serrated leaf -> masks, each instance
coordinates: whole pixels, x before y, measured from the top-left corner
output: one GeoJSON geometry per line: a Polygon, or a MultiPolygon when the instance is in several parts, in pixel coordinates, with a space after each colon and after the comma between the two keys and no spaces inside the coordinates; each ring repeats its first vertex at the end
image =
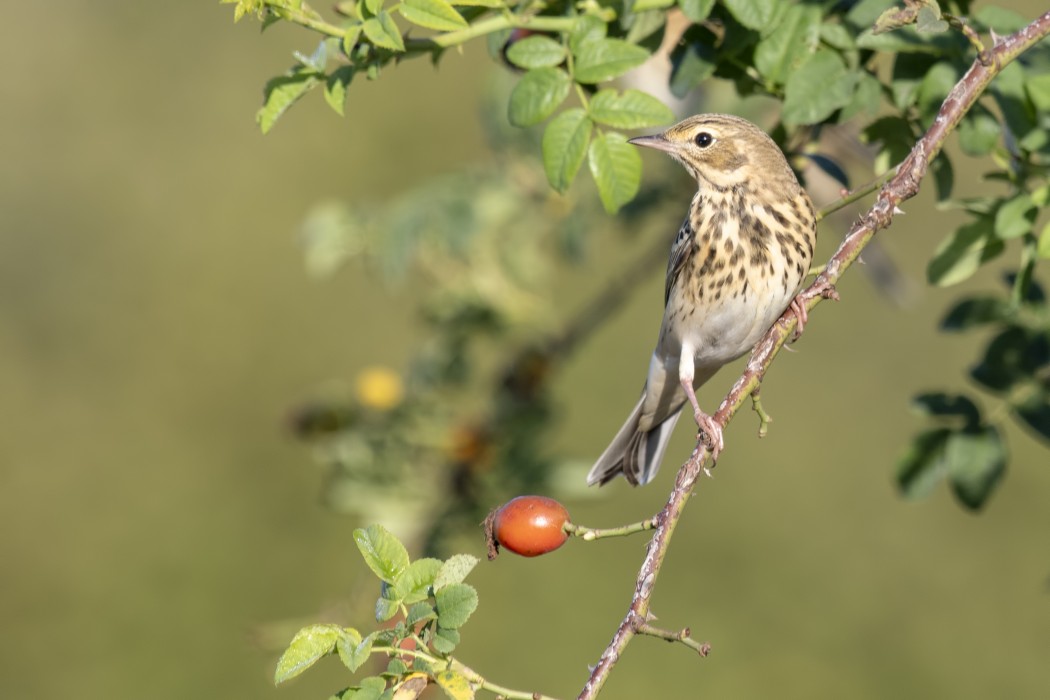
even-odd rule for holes
{"type": "Polygon", "coordinates": [[[778,14],[778,5],[783,5],[782,0],[723,0],[723,4],[732,16],[741,24],[750,29],[761,31],[771,27],[778,14]]]}
{"type": "Polygon", "coordinates": [[[409,626],[413,626],[422,621],[432,619],[436,619],[436,612],[433,607],[429,602],[417,602],[409,607],[405,622],[409,626]]]}
{"type": "Polygon", "coordinates": [[[365,20],[362,24],[362,28],[365,35],[375,46],[401,52],[406,49],[400,32],[388,11],[382,10],[373,17],[365,20]]]}
{"type": "Polygon", "coordinates": [[[786,81],[782,118],[788,125],[814,124],[826,119],[837,109],[844,106],[850,102],[857,76],[849,71],[839,55],[829,50],[822,49],[808,55],[786,81]]]}
{"type": "Polygon", "coordinates": [[[434,679],[450,700],[473,700],[475,696],[474,690],[472,688],[466,677],[452,670],[445,670],[435,674],[434,679]]]}
{"type": "Polygon", "coordinates": [[[980,217],[974,221],[960,227],[946,238],[937,249],[927,267],[927,278],[930,284],[944,287],[956,284],[972,276],[982,264],[1000,254],[1004,248],[1002,241],[996,238],[992,229],[992,222],[989,217],[980,217]]]}
{"type": "Polygon", "coordinates": [[[942,103],[956,83],[959,76],[954,66],[947,62],[943,61],[935,64],[928,69],[921,82],[916,94],[916,102],[921,115],[927,123],[931,123],[942,103]]]}
{"type": "Polygon", "coordinates": [[[450,654],[460,642],[461,638],[459,631],[438,626],[431,641],[433,648],[441,654],[450,654]]]}
{"type": "Polygon", "coordinates": [[[582,15],[577,18],[570,35],[570,49],[573,54],[577,54],[585,44],[604,39],[607,32],[607,24],[600,19],[592,15],[582,15]]]}
{"type": "Polygon", "coordinates": [[[1023,236],[1032,230],[1038,210],[1028,193],[1022,192],[998,207],[995,214],[994,227],[996,235],[1001,239],[1009,239],[1023,236]]]}
{"type": "Polygon", "coordinates": [[[510,45],[506,52],[506,57],[512,64],[525,69],[530,69],[557,66],[564,62],[566,55],[565,46],[545,35],[532,35],[510,45]]]}
{"type": "Polygon", "coordinates": [[[1005,299],[990,296],[965,299],[956,304],[948,313],[940,324],[941,329],[947,331],[960,331],[992,323],[996,323],[1008,320],[1014,315],[1010,303],[1005,299]]]}
{"type": "Polygon", "coordinates": [[[367,565],[381,580],[389,584],[394,584],[409,565],[409,556],[406,548],[395,536],[379,524],[373,524],[363,529],[356,529],[353,534],[354,539],[367,565]]]}
{"type": "Polygon", "coordinates": [[[316,624],[301,629],[295,636],[279,660],[275,674],[275,684],[279,684],[297,676],[315,663],[321,658],[331,653],[335,648],[337,642],[343,634],[343,630],[338,625],[330,624],[316,624]]]}
{"type": "Polygon", "coordinates": [[[710,14],[715,4],[715,0],[678,0],[678,4],[685,16],[694,23],[698,23],[704,21],[710,14]]]}
{"type": "Polygon", "coordinates": [[[465,19],[445,0],[404,0],[397,6],[400,13],[406,20],[418,26],[439,31],[453,31],[465,28],[469,26],[465,19]]]}
{"type": "Polygon", "coordinates": [[[952,430],[945,428],[939,428],[920,433],[916,435],[906,453],[898,462],[896,479],[899,490],[904,497],[910,499],[924,498],[930,494],[939,482],[945,478],[947,471],[943,453],[952,430]]]}
{"type": "Polygon", "coordinates": [[[320,83],[322,76],[315,71],[298,65],[289,74],[272,79],[267,82],[264,91],[264,105],[257,111],[256,120],[263,134],[267,133],[284,113],[296,102],[320,83]]]}
{"type": "Polygon", "coordinates": [[[508,119],[512,125],[522,127],[532,126],[541,122],[550,116],[565,99],[568,95],[571,87],[571,81],[567,73],[558,68],[540,68],[526,72],[512,91],[508,107],[508,119]]]}
{"type": "Polygon", "coordinates": [[[641,172],[641,159],[635,147],[631,146],[623,135],[615,132],[598,133],[593,140],[588,151],[588,157],[590,170],[599,190],[599,195],[606,211],[612,214],[635,197],[639,188],[641,172]]]}
{"type": "Polygon", "coordinates": [[[426,599],[438,573],[441,569],[443,561],[432,558],[424,558],[412,562],[408,567],[398,578],[394,586],[396,595],[403,604],[412,604],[426,599]]]}
{"type": "Polygon", "coordinates": [[[348,87],[351,82],[355,71],[352,66],[342,66],[330,74],[327,78],[324,93],[325,100],[334,111],[341,116],[344,116],[344,109],[348,87]]]}
{"type": "Polygon", "coordinates": [[[435,591],[454,583],[461,583],[479,562],[478,558],[468,554],[456,554],[445,561],[434,582],[434,587],[435,591]]]}
{"type": "Polygon", "coordinates": [[[345,700],[382,700],[387,691],[386,686],[386,682],[382,677],[375,676],[363,678],[355,692],[345,700]]]}
{"type": "Polygon", "coordinates": [[[754,66],[769,83],[776,85],[782,84],[790,73],[807,55],[815,50],[819,41],[821,14],[821,8],[815,5],[800,5],[789,6],[776,30],[760,40],[756,46],[754,56],[754,66]]]}
{"type": "Polygon", "coordinates": [[[351,57],[353,51],[362,32],[362,27],[360,23],[350,25],[345,30],[341,42],[341,48],[343,52],[347,57],[351,57]]]}
{"type": "Polygon", "coordinates": [[[663,125],[674,121],[675,116],[671,109],[655,97],[635,89],[628,89],[619,94],[615,90],[603,89],[592,97],[588,109],[591,118],[598,123],[622,129],[636,129],[663,125]]]}
{"type": "Polygon", "coordinates": [[[363,639],[357,631],[347,628],[336,644],[336,649],[341,662],[352,672],[356,672],[368,658],[371,652],[372,642],[372,634],[363,639]]]}
{"type": "Polygon", "coordinates": [[[478,596],[476,590],[470,585],[463,583],[454,583],[446,586],[435,592],[436,608],[438,615],[438,624],[442,627],[449,629],[458,629],[467,621],[478,605],[478,596]]]}
{"type": "Polygon", "coordinates": [[[951,485],[956,496],[963,505],[972,510],[979,510],[986,502],[1005,473],[1006,463],[1006,452],[999,433],[993,426],[955,432],[950,436],[945,449],[945,460],[951,485]]]}
{"type": "Polygon", "coordinates": [[[846,27],[841,24],[835,24],[826,22],[820,25],[819,32],[821,41],[833,47],[843,51],[855,48],[855,44],[853,35],[846,27]]]}
{"type": "Polygon", "coordinates": [[[575,54],[574,78],[582,84],[593,84],[613,79],[642,64],[649,58],[650,53],[646,49],[619,39],[604,38],[583,43],[575,54]]]}

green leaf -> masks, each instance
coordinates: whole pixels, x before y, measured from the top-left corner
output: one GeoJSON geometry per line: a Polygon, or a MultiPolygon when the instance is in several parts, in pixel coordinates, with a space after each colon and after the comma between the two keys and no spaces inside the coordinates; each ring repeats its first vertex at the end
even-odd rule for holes
{"type": "Polygon", "coordinates": [[[468,554],[456,554],[445,561],[435,580],[434,585],[435,591],[454,583],[461,583],[479,562],[478,558],[468,554]]]}
{"type": "Polygon", "coordinates": [[[458,629],[467,621],[478,605],[478,596],[476,590],[470,585],[463,583],[452,583],[435,592],[436,606],[438,617],[438,624],[442,627],[449,629],[458,629]]]}
{"type": "Polygon", "coordinates": [[[671,123],[675,117],[673,112],[662,102],[649,94],[633,89],[628,89],[619,95],[615,90],[603,89],[592,97],[588,109],[590,116],[595,122],[617,128],[632,129],[651,127],[671,123]]]}
{"type": "Polygon", "coordinates": [[[404,604],[412,604],[426,599],[438,573],[441,569],[443,561],[433,558],[424,558],[412,562],[404,572],[398,578],[394,587],[396,595],[404,604]]]}
{"type": "Polygon", "coordinates": [[[267,133],[277,121],[292,105],[320,83],[323,76],[311,69],[301,66],[296,66],[289,74],[268,80],[264,90],[264,105],[257,111],[256,120],[263,134],[267,133]]]}
{"type": "Polygon", "coordinates": [[[369,15],[374,16],[379,13],[384,3],[384,0],[363,0],[363,3],[369,15]]]}
{"type": "Polygon", "coordinates": [[[1037,252],[1040,258],[1050,259],[1050,221],[1044,227],[1039,238],[1037,252]]]}
{"type": "Polygon", "coordinates": [[[363,529],[356,529],[353,534],[354,539],[367,565],[381,580],[389,584],[394,584],[402,574],[409,566],[409,555],[403,544],[391,533],[379,524],[373,524],[363,529]]]}
{"type": "Polygon", "coordinates": [[[715,4],[715,0],[678,0],[678,4],[685,16],[694,23],[698,23],[704,21],[711,12],[715,4]]]}
{"type": "Polygon", "coordinates": [[[991,112],[980,104],[976,104],[964,117],[959,126],[958,131],[959,145],[966,154],[973,157],[979,157],[989,154],[999,141],[1001,130],[999,122],[991,112]]]}
{"type": "Polygon", "coordinates": [[[327,78],[325,86],[324,95],[326,101],[332,109],[341,116],[344,116],[344,109],[348,87],[351,81],[355,71],[352,66],[342,66],[330,74],[327,78]]]}
{"type": "Polygon", "coordinates": [[[552,120],[544,132],[542,146],[544,170],[551,187],[560,193],[564,193],[573,182],[583,162],[593,129],[593,123],[582,108],[575,108],[564,111],[552,120]]]}
{"type": "Polygon", "coordinates": [[[508,119],[512,125],[522,127],[532,126],[541,122],[550,116],[565,99],[568,95],[571,87],[571,81],[567,73],[558,68],[540,68],[526,72],[511,93],[508,109],[508,119]]]}
{"type": "Polygon", "coordinates": [[[345,695],[343,700],[386,700],[387,696],[386,691],[386,680],[377,676],[363,678],[360,685],[353,694],[347,697],[345,695]]]}
{"type": "Polygon", "coordinates": [[[375,17],[365,20],[362,24],[362,28],[367,38],[376,46],[399,52],[405,51],[405,46],[400,32],[388,11],[382,9],[375,17]]]}
{"type": "Polygon", "coordinates": [[[921,114],[928,123],[932,123],[942,103],[956,83],[959,76],[954,66],[948,62],[943,61],[935,64],[928,69],[919,86],[916,96],[916,102],[921,114]]]}
{"type": "Polygon", "coordinates": [[[1044,388],[1040,391],[1032,392],[1029,396],[1012,406],[1017,419],[1045,440],[1050,441],[1050,390],[1044,388]]]}
{"type": "Polygon", "coordinates": [[[604,39],[607,32],[607,24],[600,19],[592,15],[582,15],[577,18],[570,36],[570,49],[573,54],[578,54],[581,49],[584,45],[604,39]]]}
{"type": "Polygon", "coordinates": [[[785,4],[780,0],[723,0],[723,4],[732,16],[742,25],[753,30],[762,31],[770,27],[778,15],[778,10],[785,4]]]}
{"type": "Polygon", "coordinates": [[[806,57],[798,67],[786,80],[782,119],[791,126],[818,123],[830,116],[835,110],[848,104],[852,98],[857,75],[849,71],[838,54],[826,49],[821,49],[806,57]]]}
{"type": "Polygon", "coordinates": [[[834,48],[845,51],[855,48],[854,38],[850,30],[841,24],[835,24],[827,22],[820,25],[819,31],[821,41],[834,48]]]}
{"type": "Polygon", "coordinates": [[[506,52],[506,57],[512,64],[525,69],[530,69],[557,66],[564,62],[566,55],[565,47],[560,43],[544,35],[532,35],[510,45],[506,52]]]}
{"type": "Polygon", "coordinates": [[[606,211],[612,214],[625,204],[633,199],[639,189],[641,172],[641,160],[636,148],[630,145],[622,134],[611,132],[598,134],[591,143],[588,153],[590,170],[599,190],[599,195],[606,211]]]}
{"type": "Polygon", "coordinates": [[[356,45],[362,31],[362,24],[352,24],[346,28],[343,36],[341,40],[341,47],[343,52],[347,57],[351,57],[353,50],[356,45]]]}
{"type": "Polygon", "coordinates": [[[985,503],[1006,472],[1006,452],[999,433],[993,426],[953,432],[947,443],[945,451],[945,459],[951,485],[956,496],[963,505],[972,510],[979,510],[985,503]]]}
{"type": "Polygon", "coordinates": [[[434,675],[434,679],[450,700],[474,700],[475,694],[466,677],[452,670],[443,670],[434,675]]]}
{"type": "Polygon", "coordinates": [[[944,287],[956,284],[972,276],[982,264],[1003,252],[1004,244],[994,236],[991,218],[982,216],[970,223],[962,226],[946,238],[937,249],[927,267],[927,277],[930,284],[944,287]]]}
{"type": "Polygon", "coordinates": [[[999,206],[996,212],[994,222],[995,233],[1001,239],[1010,239],[1022,236],[1030,232],[1033,228],[1038,209],[1033,202],[1031,196],[1025,191],[999,206]]]}
{"type": "Polygon", "coordinates": [[[377,600],[375,608],[375,617],[377,621],[382,622],[390,620],[400,612],[400,601],[395,590],[391,585],[385,583],[381,587],[382,591],[380,596],[377,600]]]}
{"type": "Polygon", "coordinates": [[[944,459],[944,450],[952,431],[947,428],[939,428],[919,433],[914,439],[905,455],[899,460],[896,477],[899,490],[904,497],[910,499],[917,499],[927,497],[940,481],[946,477],[947,469],[944,459]]]}
{"type": "Polygon", "coordinates": [[[819,42],[821,11],[820,6],[799,4],[788,7],[777,29],[759,41],[755,49],[754,58],[754,66],[767,81],[775,85],[782,84],[786,78],[807,55],[815,50],[819,42]]]}
{"type": "Polygon", "coordinates": [[[858,77],[853,96],[850,101],[843,109],[839,118],[840,122],[845,122],[860,114],[870,118],[878,113],[881,102],[882,92],[881,84],[878,79],[866,72],[861,72],[858,77]]]}
{"type": "Polygon", "coordinates": [[[456,630],[438,626],[431,642],[434,649],[442,654],[450,654],[460,642],[461,638],[460,633],[456,630]]]}
{"type": "Polygon", "coordinates": [[[927,74],[937,62],[937,58],[925,55],[909,54],[899,54],[894,60],[891,82],[891,89],[894,103],[900,110],[904,110],[916,102],[920,87],[927,74]]]}
{"type": "Polygon", "coordinates": [[[373,635],[366,636],[363,640],[358,632],[347,627],[343,636],[337,641],[336,648],[341,662],[352,672],[356,672],[370,656],[373,640],[373,635]]]}
{"type": "Polygon", "coordinates": [[[409,607],[405,622],[408,626],[413,626],[420,622],[431,619],[436,619],[436,612],[431,604],[427,602],[418,602],[413,604],[409,607]]]}
{"type": "Polygon", "coordinates": [[[426,28],[441,31],[453,31],[470,26],[455,8],[445,0],[403,0],[397,9],[405,19],[413,24],[426,28]]]}
{"type": "Polygon", "coordinates": [[[1050,112],[1050,73],[1045,73],[1040,75],[1034,75],[1028,74],[1025,83],[1025,89],[1029,99],[1039,112],[1050,112]]]}
{"type": "Polygon", "coordinates": [[[335,648],[337,642],[343,635],[342,627],[332,624],[315,624],[301,629],[295,636],[279,660],[275,674],[275,684],[279,684],[297,676],[315,663],[321,658],[331,653],[335,648]]]}
{"type": "Polygon", "coordinates": [[[1022,384],[1031,384],[1036,373],[1050,363],[1050,338],[1044,333],[1029,330],[1019,326],[1009,326],[990,342],[981,361],[969,371],[971,378],[993,392],[1005,393],[1022,384]]]}
{"type": "Polygon", "coordinates": [[[575,54],[574,78],[582,84],[593,84],[613,79],[642,64],[649,58],[650,53],[645,49],[622,40],[606,38],[583,43],[575,54]]]}
{"type": "Polygon", "coordinates": [[[936,197],[939,203],[946,200],[951,196],[954,183],[954,172],[951,161],[946,153],[942,151],[933,161],[931,165],[931,171],[933,175],[936,193],[936,197]]]}
{"type": "Polygon", "coordinates": [[[861,133],[861,137],[866,143],[881,142],[882,146],[876,160],[876,172],[882,173],[887,171],[889,167],[902,161],[908,154],[913,144],[911,140],[911,129],[909,123],[901,117],[888,116],[877,119],[866,127],[861,133]]]}
{"type": "Polygon", "coordinates": [[[927,417],[950,418],[963,418],[965,426],[977,426],[980,422],[980,412],[976,404],[968,397],[964,395],[952,395],[941,392],[930,392],[915,396],[912,401],[912,407],[921,415],[927,417]]]}
{"type": "Polygon", "coordinates": [[[983,32],[993,30],[1002,35],[1013,33],[1027,26],[1029,20],[1017,12],[992,5],[988,5],[981,8],[973,17],[978,31],[983,32]]]}
{"type": "Polygon", "coordinates": [[[691,91],[713,75],[718,65],[715,45],[716,39],[707,27],[692,27],[687,32],[671,54],[672,68],[669,86],[672,94],[680,99],[688,95],[691,91]]]}
{"type": "Polygon", "coordinates": [[[506,3],[501,0],[452,0],[451,4],[458,6],[472,6],[494,8],[506,7],[506,3]]]}
{"type": "Polygon", "coordinates": [[[919,8],[917,15],[916,30],[919,34],[930,34],[943,33],[948,31],[949,27],[948,23],[941,18],[940,12],[927,5],[919,8]]]}
{"type": "Polygon", "coordinates": [[[941,323],[941,329],[949,332],[966,330],[983,325],[1002,322],[1011,319],[1014,315],[1010,303],[1005,299],[988,296],[965,299],[959,302],[950,310],[941,323]]]}

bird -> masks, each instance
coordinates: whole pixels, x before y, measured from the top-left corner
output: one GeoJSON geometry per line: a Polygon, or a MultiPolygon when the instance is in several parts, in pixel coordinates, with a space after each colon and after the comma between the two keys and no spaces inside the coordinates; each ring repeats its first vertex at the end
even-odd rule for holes
{"type": "Polygon", "coordinates": [[[811,199],[800,184],[781,149],[761,128],[743,118],[724,114],[699,114],[685,119],[661,133],[629,139],[632,144],[666,152],[696,180],[698,189],[672,243],[666,274],[663,318],[642,394],[630,416],[588,473],[587,483],[603,485],[622,474],[631,485],[647,484],[656,475],[677,421],[687,401],[715,461],[725,445],[720,424],[700,408],[695,392],[723,366],[748,352],[789,306],[797,316],[799,334],[807,321],[806,307],[797,297],[810,266],[816,242],[816,214],[811,199]]]}

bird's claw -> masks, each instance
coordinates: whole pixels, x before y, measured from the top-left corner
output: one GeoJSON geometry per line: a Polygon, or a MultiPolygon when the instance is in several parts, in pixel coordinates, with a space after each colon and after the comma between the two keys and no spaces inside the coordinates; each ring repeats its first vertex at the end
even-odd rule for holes
{"type": "Polygon", "coordinates": [[[724,439],[721,425],[709,415],[701,411],[694,412],[694,417],[700,430],[703,434],[703,439],[711,454],[712,462],[716,462],[721,452],[724,448],[724,439]]]}

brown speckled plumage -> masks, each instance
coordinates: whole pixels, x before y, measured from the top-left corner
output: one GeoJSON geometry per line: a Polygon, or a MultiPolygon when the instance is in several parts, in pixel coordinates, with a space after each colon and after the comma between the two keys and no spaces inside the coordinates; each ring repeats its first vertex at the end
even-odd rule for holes
{"type": "Polygon", "coordinates": [[[671,247],[666,277],[664,318],[642,396],[630,417],[589,473],[588,484],[605,483],[621,473],[633,484],[644,484],[655,476],[674,425],[687,401],[693,406],[696,422],[707,435],[716,459],[723,443],[720,427],[698,407],[694,392],[722,366],[748,352],[789,305],[800,314],[800,327],[805,319],[804,308],[793,303],[812,260],[816,238],[815,209],[776,144],[757,126],[731,115],[707,114],[688,118],[659,135],[632,139],[632,143],[665,151],[681,163],[696,180],[699,188],[671,247]]]}

